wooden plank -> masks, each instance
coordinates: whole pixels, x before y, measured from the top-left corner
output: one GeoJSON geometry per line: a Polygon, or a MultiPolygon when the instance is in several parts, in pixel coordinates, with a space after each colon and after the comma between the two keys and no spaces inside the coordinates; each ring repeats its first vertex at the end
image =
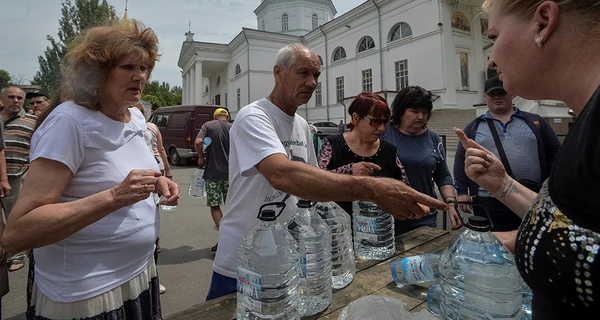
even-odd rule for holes
{"type": "MultiPolygon", "coordinates": [[[[407,309],[409,310],[416,307],[426,300],[427,285],[417,285],[405,286],[401,288],[396,285],[391,276],[390,269],[391,262],[395,259],[390,259],[357,273],[352,283],[347,287],[334,293],[332,303],[322,314],[305,319],[329,319],[332,317],[323,317],[329,314],[336,313],[351,302],[361,297],[374,294],[380,294],[389,296],[400,299],[407,304],[407,309]]],[[[447,232],[446,234],[433,240],[402,253],[397,258],[405,257],[434,252],[442,252],[455,237],[447,232]]]]}
{"type": "MultiPolygon", "coordinates": [[[[428,227],[422,227],[403,234],[396,239],[396,252],[394,256],[384,261],[374,261],[361,259],[357,259],[357,271],[354,281],[346,288],[339,290],[334,290],[334,298],[329,308],[319,315],[309,317],[305,319],[316,319],[336,311],[359,297],[371,294],[379,289],[386,287],[392,281],[389,269],[391,262],[400,257],[416,255],[430,247],[424,247],[431,242],[448,244],[452,237],[447,231],[428,227]],[[420,251],[414,251],[420,247],[420,251]]],[[[175,319],[181,320],[202,319],[229,320],[235,319],[237,305],[235,292],[231,294],[217,299],[202,303],[172,315],[166,320],[175,319]]],[[[436,249],[435,244],[431,249],[436,249]]]]}
{"type": "Polygon", "coordinates": [[[187,309],[174,314],[165,319],[172,319],[185,320],[200,319],[229,320],[236,319],[237,308],[236,293],[234,293],[212,300],[199,304],[187,309]]]}

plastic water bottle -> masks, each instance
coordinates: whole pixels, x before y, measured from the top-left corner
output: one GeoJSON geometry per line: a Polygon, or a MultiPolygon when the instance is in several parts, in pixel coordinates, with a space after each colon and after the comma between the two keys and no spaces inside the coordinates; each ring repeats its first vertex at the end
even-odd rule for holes
{"type": "Polygon", "coordinates": [[[331,252],[331,232],[328,225],[325,222],[314,210],[310,201],[302,199],[297,204],[297,209],[285,226],[297,243],[301,270],[299,286],[300,298],[298,306],[301,316],[306,316],[313,315],[326,309],[332,301],[332,275],[331,252]]]}
{"type": "MultiPolygon", "coordinates": [[[[164,211],[175,211],[177,209],[177,205],[165,205],[163,204],[159,207],[164,211]]],[[[162,201],[166,201],[167,199],[166,197],[161,195],[159,200],[162,201]]]]}
{"type": "Polygon", "coordinates": [[[531,320],[532,318],[532,304],[533,294],[531,289],[523,282],[523,284],[522,299],[523,297],[522,306],[523,319],[526,320],[531,320]]]}
{"type": "Polygon", "coordinates": [[[237,250],[237,319],[262,319],[277,320],[300,319],[297,305],[299,298],[298,290],[299,270],[297,247],[295,241],[286,229],[276,219],[281,213],[285,207],[285,203],[270,203],[264,205],[260,208],[258,217],[260,221],[242,241],[237,250]],[[282,209],[278,214],[273,210],[267,208],[274,206],[282,209]]]}
{"type": "Polygon", "coordinates": [[[451,320],[466,319],[480,319],[484,320],[501,319],[521,319],[522,297],[522,281],[516,266],[513,256],[489,230],[489,224],[487,219],[483,217],[471,216],[468,221],[467,228],[458,238],[453,241],[440,257],[441,293],[441,302],[442,318],[451,320]]]}
{"type": "Polygon", "coordinates": [[[403,258],[393,261],[391,265],[391,271],[394,281],[400,286],[435,281],[440,278],[439,268],[440,254],[424,254],[421,255],[403,258]]]}
{"type": "Polygon", "coordinates": [[[347,212],[334,202],[320,202],[315,205],[315,210],[328,225],[331,231],[332,259],[332,285],[334,289],[340,289],[345,287],[352,282],[356,271],[356,264],[354,256],[354,251],[352,239],[352,235],[351,218],[347,212]]]}
{"type": "Polygon", "coordinates": [[[354,248],[356,256],[371,260],[383,260],[393,256],[395,252],[394,221],[393,217],[387,213],[379,209],[377,205],[368,201],[353,201],[353,221],[354,243],[354,248]]]}
{"type": "Polygon", "coordinates": [[[205,198],[206,196],[205,180],[203,179],[204,171],[203,169],[197,168],[191,175],[189,183],[188,194],[190,198],[205,198]]]}
{"type": "Polygon", "coordinates": [[[205,137],[203,140],[203,144],[202,151],[205,152],[208,147],[212,143],[212,139],[209,137],[205,137]]]}
{"type": "Polygon", "coordinates": [[[435,315],[440,315],[441,313],[440,303],[441,295],[441,288],[439,283],[436,283],[431,285],[428,289],[427,296],[427,310],[431,313],[435,315]]]}

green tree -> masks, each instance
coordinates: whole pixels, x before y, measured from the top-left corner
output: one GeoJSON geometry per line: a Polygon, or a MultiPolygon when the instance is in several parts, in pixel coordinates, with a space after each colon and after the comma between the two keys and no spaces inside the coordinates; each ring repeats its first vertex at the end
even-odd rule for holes
{"type": "Polygon", "coordinates": [[[4,69],[0,69],[0,90],[9,86],[11,82],[11,77],[9,73],[5,70],[4,69]]]}
{"type": "Polygon", "coordinates": [[[61,64],[63,59],[67,52],[67,47],[72,40],[90,27],[106,24],[117,19],[116,13],[114,7],[108,4],[106,0],[74,0],[74,3],[69,0],[63,0],[61,11],[62,15],[59,21],[58,40],[47,34],[47,38],[50,44],[46,49],[43,56],[38,56],[39,65],[40,67],[31,83],[41,85],[41,90],[48,93],[49,95],[53,95],[60,84],[62,76],[61,73],[61,64]]]}
{"type": "Polygon", "coordinates": [[[151,103],[152,105],[152,111],[160,107],[169,106],[180,105],[182,102],[182,88],[178,86],[175,86],[171,88],[169,84],[165,82],[160,83],[157,81],[151,81],[146,83],[142,97],[142,99],[151,103]]]}

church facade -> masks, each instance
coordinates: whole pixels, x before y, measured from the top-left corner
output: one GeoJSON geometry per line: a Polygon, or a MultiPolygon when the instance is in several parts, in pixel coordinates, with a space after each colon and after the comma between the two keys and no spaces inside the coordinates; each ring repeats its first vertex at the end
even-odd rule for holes
{"type": "MultiPolygon", "coordinates": [[[[254,12],[257,17],[257,29],[244,28],[231,42],[224,44],[195,41],[191,32],[187,33],[181,49],[178,65],[182,68],[183,104],[213,104],[227,106],[234,117],[240,108],[269,94],[274,84],[272,72],[276,54],[280,48],[289,43],[303,43],[317,53],[322,65],[318,86],[310,101],[298,109],[298,113],[310,122],[349,120],[347,109],[354,96],[363,91],[377,92],[391,102],[399,90],[410,85],[419,85],[433,92],[435,111],[443,111],[465,122],[486,110],[483,100],[484,80],[495,73],[486,66],[491,55],[493,43],[487,36],[487,20],[480,14],[482,1],[380,0],[367,1],[337,18],[332,0],[263,0],[254,12]],[[473,115],[464,120],[465,112],[473,115]]],[[[570,120],[567,106],[557,101],[532,101],[515,98],[515,105],[525,110],[538,113],[556,123],[562,119],[570,120]]]]}

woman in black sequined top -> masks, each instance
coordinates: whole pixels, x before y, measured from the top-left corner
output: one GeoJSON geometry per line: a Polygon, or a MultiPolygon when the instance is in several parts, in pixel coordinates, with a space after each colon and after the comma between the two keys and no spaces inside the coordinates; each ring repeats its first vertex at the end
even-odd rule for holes
{"type": "Polygon", "coordinates": [[[523,0],[487,0],[483,8],[489,15],[488,36],[495,41],[493,55],[489,63],[489,68],[496,68],[508,92],[530,100],[550,99],[564,101],[578,116],[562,146],[550,176],[537,194],[522,186],[507,175],[500,161],[492,154],[465,136],[461,130],[456,130],[464,146],[468,146],[465,168],[468,176],[523,218],[517,234],[497,234],[509,247],[513,246],[518,267],[523,278],[533,291],[533,319],[597,319],[600,306],[600,263],[597,259],[600,242],[600,159],[600,0],[565,0],[559,1],[523,0]]]}

